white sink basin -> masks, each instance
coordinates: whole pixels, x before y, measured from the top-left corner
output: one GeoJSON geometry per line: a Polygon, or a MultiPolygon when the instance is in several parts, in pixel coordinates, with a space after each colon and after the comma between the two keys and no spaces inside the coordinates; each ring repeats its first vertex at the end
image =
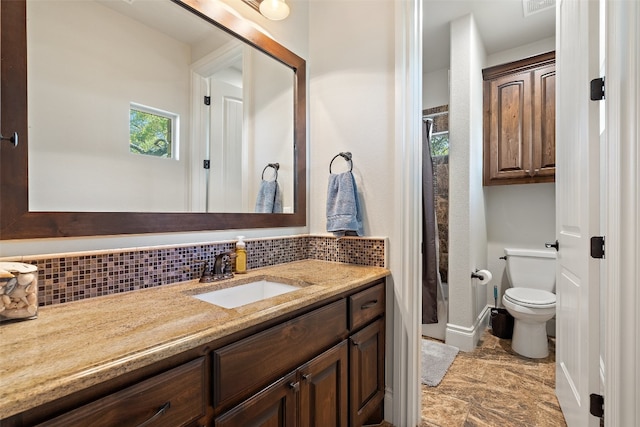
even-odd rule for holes
{"type": "Polygon", "coordinates": [[[266,280],[261,280],[249,283],[209,292],[196,295],[194,297],[203,301],[226,308],[234,308],[273,297],[300,289],[300,287],[285,284],[266,280]]]}

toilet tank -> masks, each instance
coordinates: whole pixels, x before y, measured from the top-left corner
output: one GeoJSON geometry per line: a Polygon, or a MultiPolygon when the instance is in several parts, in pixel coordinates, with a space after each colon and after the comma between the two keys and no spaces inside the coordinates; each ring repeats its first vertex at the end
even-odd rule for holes
{"type": "Polygon", "coordinates": [[[507,274],[512,287],[522,287],[539,289],[551,292],[555,292],[556,267],[556,250],[550,250],[525,249],[511,248],[505,248],[507,274]]]}

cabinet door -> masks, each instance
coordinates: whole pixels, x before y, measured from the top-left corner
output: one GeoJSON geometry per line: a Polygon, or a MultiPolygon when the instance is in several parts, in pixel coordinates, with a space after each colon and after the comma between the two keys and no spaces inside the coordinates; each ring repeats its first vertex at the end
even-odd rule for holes
{"type": "Polygon", "coordinates": [[[346,300],[342,299],[328,305],[214,351],[213,355],[214,377],[214,406],[223,410],[245,399],[282,376],[310,360],[324,350],[344,340],[347,335],[347,311],[346,300]]]}
{"type": "Polygon", "coordinates": [[[534,71],[533,92],[533,149],[532,166],[534,175],[539,176],[555,176],[555,123],[555,65],[551,65],[534,71]]]}
{"type": "Polygon", "coordinates": [[[297,401],[299,384],[296,380],[296,373],[291,373],[252,397],[215,419],[215,427],[292,427],[297,425],[297,401]]]}
{"type": "Polygon", "coordinates": [[[485,156],[489,156],[485,161],[485,183],[492,181],[523,178],[529,177],[532,173],[530,168],[531,162],[531,120],[532,116],[531,103],[531,72],[526,72],[518,74],[503,76],[487,82],[489,91],[484,95],[489,97],[488,116],[488,123],[484,123],[488,128],[489,137],[485,149],[485,156]]]}
{"type": "Polygon", "coordinates": [[[344,427],[348,426],[348,353],[347,340],[327,351],[299,369],[300,387],[300,427],[323,427],[327,426],[344,427]]]}
{"type": "Polygon", "coordinates": [[[384,396],[384,376],[385,326],[383,317],[364,328],[350,338],[350,404],[351,426],[363,426],[375,412],[379,412],[384,396]]]}

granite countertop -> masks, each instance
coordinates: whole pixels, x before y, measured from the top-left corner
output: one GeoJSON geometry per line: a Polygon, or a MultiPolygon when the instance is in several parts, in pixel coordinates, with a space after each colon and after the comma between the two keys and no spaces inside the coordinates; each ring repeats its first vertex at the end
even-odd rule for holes
{"type": "Polygon", "coordinates": [[[389,269],[314,260],[304,260],[250,271],[227,280],[205,284],[191,281],[39,308],[38,319],[0,323],[0,420],[91,386],[199,346],[389,275],[389,269]],[[263,278],[303,286],[298,290],[266,300],[231,309],[222,308],[192,297],[192,295],[263,278]]]}

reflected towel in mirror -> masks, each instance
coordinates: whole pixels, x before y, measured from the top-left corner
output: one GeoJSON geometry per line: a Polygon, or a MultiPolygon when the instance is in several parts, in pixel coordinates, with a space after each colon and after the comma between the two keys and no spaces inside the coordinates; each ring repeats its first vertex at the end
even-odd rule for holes
{"type": "Polygon", "coordinates": [[[255,209],[255,213],[283,213],[282,198],[282,193],[277,181],[268,181],[262,180],[258,193],[255,209]]]}
{"type": "Polygon", "coordinates": [[[330,174],[329,178],[327,200],[327,231],[332,232],[337,236],[343,236],[348,234],[361,236],[364,234],[360,206],[358,198],[356,182],[351,171],[338,174],[330,174]]]}

